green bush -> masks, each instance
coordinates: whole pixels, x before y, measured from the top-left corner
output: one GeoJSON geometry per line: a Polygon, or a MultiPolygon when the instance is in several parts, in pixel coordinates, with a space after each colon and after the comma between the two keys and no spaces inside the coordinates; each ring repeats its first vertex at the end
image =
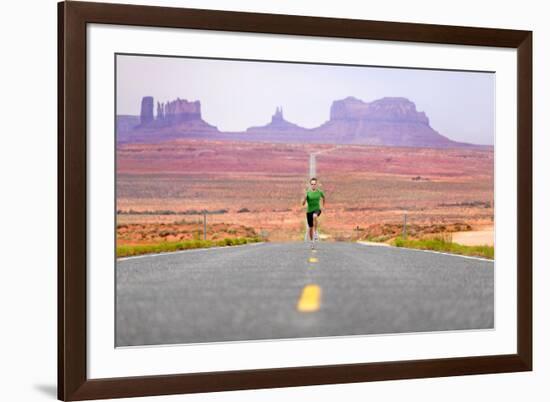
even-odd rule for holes
{"type": "Polygon", "coordinates": [[[394,245],[398,247],[404,247],[405,242],[403,238],[399,237],[394,240],[394,245]]]}

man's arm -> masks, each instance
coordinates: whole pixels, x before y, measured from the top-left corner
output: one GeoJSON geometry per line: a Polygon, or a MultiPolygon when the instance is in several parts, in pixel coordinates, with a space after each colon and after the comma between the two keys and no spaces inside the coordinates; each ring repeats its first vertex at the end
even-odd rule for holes
{"type": "Polygon", "coordinates": [[[321,194],[322,199],[322,203],[324,209],[325,208],[325,204],[326,200],[324,193],[321,194]]]}

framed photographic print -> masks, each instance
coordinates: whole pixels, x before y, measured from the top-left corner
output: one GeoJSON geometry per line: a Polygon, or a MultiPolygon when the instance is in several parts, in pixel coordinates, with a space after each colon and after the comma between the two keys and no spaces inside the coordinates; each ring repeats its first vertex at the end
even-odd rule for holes
{"type": "Polygon", "coordinates": [[[70,1],[58,3],[58,108],[59,112],[58,201],[58,396],[62,401],[521,371],[532,370],[532,31],[527,31],[70,1]]]}

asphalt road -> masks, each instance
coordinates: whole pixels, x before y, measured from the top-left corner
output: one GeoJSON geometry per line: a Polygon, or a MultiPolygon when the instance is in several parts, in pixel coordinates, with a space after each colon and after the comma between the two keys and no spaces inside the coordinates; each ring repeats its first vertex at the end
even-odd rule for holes
{"type": "Polygon", "coordinates": [[[494,324],[494,261],[388,247],[369,246],[353,243],[326,243],[318,244],[316,252],[312,252],[305,243],[268,243],[231,247],[187,251],[119,260],[116,267],[116,346],[171,344],[266,339],[477,329],[491,329],[494,324]]]}

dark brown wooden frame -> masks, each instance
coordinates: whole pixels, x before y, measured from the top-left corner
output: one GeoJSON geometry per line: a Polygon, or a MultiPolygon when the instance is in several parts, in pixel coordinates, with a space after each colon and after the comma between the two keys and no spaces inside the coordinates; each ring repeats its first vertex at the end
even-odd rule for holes
{"type": "Polygon", "coordinates": [[[62,400],[77,400],[278,387],[478,374],[526,371],[532,370],[532,31],[527,31],[374,21],[160,7],[81,2],[58,2],[58,398],[62,400]],[[517,223],[518,230],[517,243],[518,262],[517,267],[517,354],[391,362],[250,370],[243,371],[96,379],[88,379],[86,371],[86,320],[86,254],[86,168],[86,26],[93,23],[300,35],[499,47],[517,49],[517,160],[518,164],[517,223]]]}

